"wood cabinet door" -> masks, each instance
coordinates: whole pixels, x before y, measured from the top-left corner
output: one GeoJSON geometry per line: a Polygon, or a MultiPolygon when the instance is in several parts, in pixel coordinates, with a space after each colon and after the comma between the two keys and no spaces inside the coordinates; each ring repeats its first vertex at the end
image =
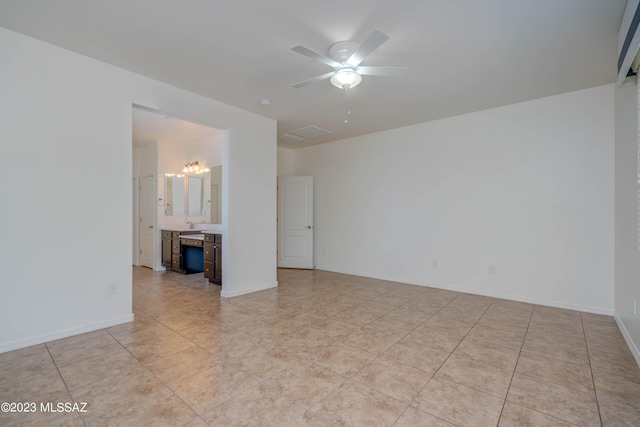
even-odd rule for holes
{"type": "Polygon", "coordinates": [[[172,258],[172,240],[170,239],[162,239],[162,264],[163,266],[171,268],[172,258]]]}
{"type": "Polygon", "coordinates": [[[214,246],[214,270],[213,275],[214,279],[213,282],[218,284],[222,284],[222,249],[220,243],[216,243],[214,246]]]}

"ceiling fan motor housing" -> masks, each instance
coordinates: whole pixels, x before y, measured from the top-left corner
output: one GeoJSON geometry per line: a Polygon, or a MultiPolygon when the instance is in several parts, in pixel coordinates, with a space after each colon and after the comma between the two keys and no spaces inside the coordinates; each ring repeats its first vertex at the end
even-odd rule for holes
{"type": "Polygon", "coordinates": [[[357,43],[349,41],[343,41],[335,43],[329,47],[329,57],[334,60],[340,63],[346,63],[359,46],[357,43]]]}

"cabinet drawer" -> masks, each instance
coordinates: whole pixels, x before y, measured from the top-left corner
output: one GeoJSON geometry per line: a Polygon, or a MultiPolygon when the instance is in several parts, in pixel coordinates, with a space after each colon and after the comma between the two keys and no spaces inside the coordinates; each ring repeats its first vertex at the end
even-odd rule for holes
{"type": "Polygon", "coordinates": [[[222,235],[220,234],[204,234],[204,238],[205,242],[217,243],[221,243],[222,239],[222,235]]]}
{"type": "Polygon", "coordinates": [[[167,231],[163,230],[161,235],[162,237],[162,239],[171,239],[172,237],[172,233],[171,231],[167,231]]]}
{"type": "Polygon", "coordinates": [[[207,278],[213,278],[214,270],[214,266],[212,262],[205,261],[204,264],[204,277],[207,278]]]}
{"type": "Polygon", "coordinates": [[[175,254],[180,254],[181,250],[180,244],[180,240],[179,239],[175,239],[173,240],[172,241],[172,253],[175,254]]]}
{"type": "Polygon", "coordinates": [[[172,257],[172,261],[171,268],[174,270],[180,271],[182,268],[182,256],[178,254],[173,254],[172,257]]]}
{"type": "Polygon", "coordinates": [[[176,231],[171,232],[172,234],[172,238],[177,239],[178,239],[181,233],[182,232],[176,231]]]}
{"type": "Polygon", "coordinates": [[[202,247],[203,245],[203,241],[199,240],[191,239],[186,239],[182,238],[184,239],[180,239],[183,246],[187,246],[202,247]]]}
{"type": "Polygon", "coordinates": [[[210,244],[205,244],[204,247],[204,258],[205,264],[207,261],[212,262],[214,261],[214,245],[210,244]]]}

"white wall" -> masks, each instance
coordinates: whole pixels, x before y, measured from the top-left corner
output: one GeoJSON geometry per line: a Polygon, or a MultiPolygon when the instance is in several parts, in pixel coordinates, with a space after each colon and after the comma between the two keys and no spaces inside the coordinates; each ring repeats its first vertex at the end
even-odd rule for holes
{"type": "Polygon", "coordinates": [[[140,176],[141,172],[142,154],[142,147],[138,148],[134,147],[132,151],[132,177],[136,177],[140,176]]]}
{"type": "Polygon", "coordinates": [[[639,365],[640,363],[640,311],[634,316],[633,309],[633,301],[634,297],[640,310],[640,252],[638,248],[637,195],[638,154],[637,145],[637,121],[636,86],[616,89],[616,106],[615,175],[615,305],[616,319],[639,365]]]}
{"type": "Polygon", "coordinates": [[[225,194],[231,194],[224,206],[223,295],[230,296],[276,285],[276,122],[0,28],[0,193],[3,199],[11,200],[14,208],[4,209],[0,228],[3,244],[0,250],[0,266],[4,275],[0,285],[0,352],[22,347],[131,320],[132,150],[132,104],[140,105],[226,131],[224,140],[225,194]],[[119,294],[106,296],[107,283],[118,282],[119,294]],[[23,165],[30,166],[27,174],[23,165]]]}
{"type": "Polygon", "coordinates": [[[193,142],[186,145],[186,150],[187,162],[198,161],[201,167],[211,168],[222,164],[222,147],[223,139],[222,134],[216,135],[202,140],[193,142]]]}
{"type": "Polygon", "coordinates": [[[452,289],[607,314],[613,314],[613,269],[614,85],[609,85],[575,92],[302,149],[294,150],[295,175],[314,175],[315,197],[315,265],[322,269],[452,289]],[[496,265],[496,274],[488,274],[489,265],[496,265]]]}
{"type": "Polygon", "coordinates": [[[277,152],[277,176],[292,176],[294,173],[294,150],[282,147],[278,147],[277,152]]]}

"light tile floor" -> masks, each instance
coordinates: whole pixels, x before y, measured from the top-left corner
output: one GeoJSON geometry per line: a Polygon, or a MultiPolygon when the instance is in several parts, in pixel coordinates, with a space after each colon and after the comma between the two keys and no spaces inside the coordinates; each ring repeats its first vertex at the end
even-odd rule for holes
{"type": "Polygon", "coordinates": [[[279,288],[230,299],[221,299],[219,286],[207,285],[202,276],[155,272],[144,268],[134,268],[134,322],[0,355],[0,402],[37,402],[39,411],[29,414],[0,413],[0,425],[73,426],[119,425],[124,426],[443,426],[640,426],[640,372],[612,317],[602,316],[321,271],[279,270],[279,288]],[[40,402],[88,402],[85,414],[40,412],[40,402]]]}

